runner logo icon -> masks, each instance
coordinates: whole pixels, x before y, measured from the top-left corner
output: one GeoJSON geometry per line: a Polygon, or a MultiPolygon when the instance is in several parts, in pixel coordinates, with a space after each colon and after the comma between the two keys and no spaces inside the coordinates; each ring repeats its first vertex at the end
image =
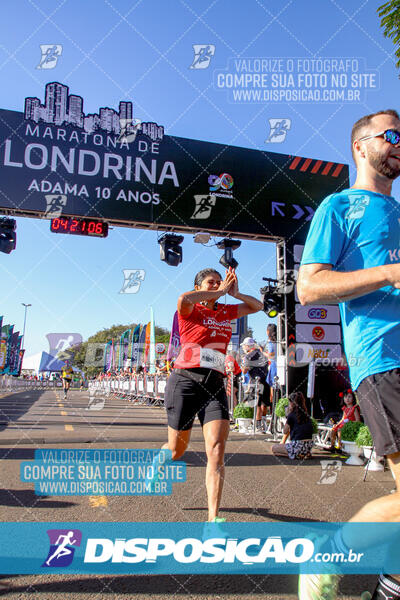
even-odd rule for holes
{"type": "Polygon", "coordinates": [[[291,119],[286,118],[280,119],[274,118],[269,119],[270,132],[268,138],[264,141],[267,143],[280,143],[284,141],[286,137],[287,133],[291,127],[291,119]]]}
{"type": "Polygon", "coordinates": [[[70,529],[51,529],[53,530],[46,530],[49,537],[50,545],[49,551],[45,561],[42,565],[42,567],[50,567],[57,568],[70,566],[73,560],[75,551],[75,546],[80,546],[82,538],[82,533],[80,530],[70,529]]]}
{"type": "Polygon", "coordinates": [[[215,53],[215,45],[209,44],[193,44],[194,56],[193,62],[190,66],[191,69],[205,69],[209,67],[211,59],[215,53]]]}
{"type": "Polygon", "coordinates": [[[141,284],[145,278],[145,270],[141,269],[123,269],[124,281],[123,285],[119,293],[136,293],[139,291],[141,284]]]}
{"type": "Polygon", "coordinates": [[[54,218],[58,218],[62,215],[63,209],[66,205],[67,201],[67,196],[60,194],[53,195],[49,194],[45,196],[47,206],[45,212],[44,217],[52,219],[54,218]]]}
{"type": "Polygon", "coordinates": [[[195,202],[195,206],[191,219],[206,219],[210,217],[212,208],[216,203],[216,199],[215,195],[195,195],[194,198],[195,202]]]}
{"type": "Polygon", "coordinates": [[[40,44],[41,54],[41,58],[39,63],[36,68],[39,69],[52,69],[56,67],[58,60],[62,53],[63,46],[59,44],[40,44]]]}

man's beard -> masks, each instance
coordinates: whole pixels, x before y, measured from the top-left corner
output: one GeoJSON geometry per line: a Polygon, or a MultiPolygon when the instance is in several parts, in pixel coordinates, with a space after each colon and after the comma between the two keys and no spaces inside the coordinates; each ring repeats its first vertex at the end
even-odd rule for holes
{"type": "Polygon", "coordinates": [[[400,174],[400,160],[397,167],[391,167],[387,159],[383,159],[379,153],[371,149],[368,155],[369,162],[376,170],[379,173],[383,175],[392,180],[396,179],[400,174]]]}

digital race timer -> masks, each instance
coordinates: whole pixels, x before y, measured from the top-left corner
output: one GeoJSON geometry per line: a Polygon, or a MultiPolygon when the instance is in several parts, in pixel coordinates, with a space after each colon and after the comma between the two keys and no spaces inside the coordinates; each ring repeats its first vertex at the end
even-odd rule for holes
{"type": "Polygon", "coordinates": [[[65,218],[61,217],[59,218],[51,219],[50,228],[51,231],[57,233],[62,233],[98,237],[107,237],[108,233],[108,223],[87,218],[65,218]]]}

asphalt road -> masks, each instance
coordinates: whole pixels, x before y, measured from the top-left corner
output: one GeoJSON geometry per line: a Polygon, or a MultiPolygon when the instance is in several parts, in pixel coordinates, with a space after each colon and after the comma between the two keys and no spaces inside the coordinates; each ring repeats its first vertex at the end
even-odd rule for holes
{"type": "MultiPolygon", "coordinates": [[[[163,408],[133,405],[125,400],[107,399],[102,410],[88,410],[89,398],[87,391],[70,393],[67,401],[63,401],[61,391],[22,391],[0,397],[0,458],[1,464],[0,515],[1,521],[59,521],[118,522],[151,521],[205,521],[207,516],[204,480],[206,459],[200,426],[194,426],[190,448],[183,458],[187,464],[187,482],[174,484],[173,495],[164,497],[39,497],[34,494],[33,485],[19,481],[20,461],[33,459],[35,448],[157,448],[165,441],[166,423],[163,408]]],[[[270,450],[271,446],[262,436],[250,437],[232,431],[227,447],[226,464],[226,480],[220,513],[230,521],[345,521],[369,500],[388,493],[393,487],[393,480],[389,471],[370,473],[363,483],[363,468],[340,464],[335,484],[321,485],[322,466],[320,462],[329,456],[323,451],[314,451],[314,458],[301,464],[273,457],[270,450]]],[[[212,599],[295,600],[297,581],[295,576],[250,575],[205,576],[193,575],[127,576],[45,575],[1,576],[0,594],[9,599],[72,600],[150,599],[159,600],[166,598],[200,600],[212,599]]],[[[359,600],[363,591],[373,589],[376,576],[348,576],[342,579],[339,598],[343,600],[359,600]]]]}

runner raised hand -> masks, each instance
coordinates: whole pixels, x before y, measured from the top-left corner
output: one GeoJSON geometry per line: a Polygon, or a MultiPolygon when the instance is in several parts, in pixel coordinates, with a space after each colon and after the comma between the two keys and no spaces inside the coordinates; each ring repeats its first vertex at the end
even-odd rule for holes
{"type": "Polygon", "coordinates": [[[222,294],[222,295],[227,293],[231,295],[231,289],[237,280],[235,272],[233,268],[231,267],[230,266],[228,270],[226,270],[225,279],[221,281],[218,291],[223,293],[222,294]]]}

